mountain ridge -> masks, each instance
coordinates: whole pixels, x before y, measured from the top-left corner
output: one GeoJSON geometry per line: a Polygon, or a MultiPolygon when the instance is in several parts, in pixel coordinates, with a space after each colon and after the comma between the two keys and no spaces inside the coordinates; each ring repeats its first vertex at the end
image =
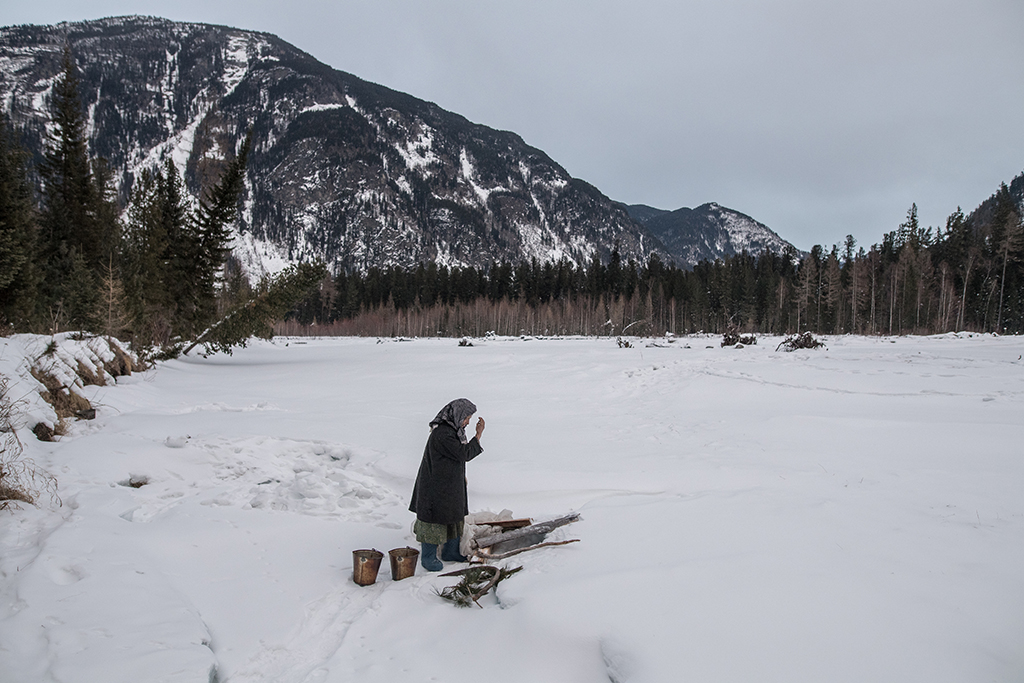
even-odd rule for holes
{"type": "Polygon", "coordinates": [[[767,250],[780,253],[790,250],[794,254],[801,253],[795,247],[766,226],[747,215],[714,202],[708,202],[692,209],[685,207],[670,211],[644,205],[626,205],[626,209],[632,217],[646,227],[665,245],[666,249],[691,263],[730,256],[743,252],[758,253],[767,250]]]}
{"type": "Polygon", "coordinates": [[[135,15],[46,26],[22,25],[0,29],[0,96],[5,110],[24,131],[30,149],[39,156],[46,131],[48,90],[59,70],[59,54],[66,42],[77,60],[91,152],[110,160],[119,197],[124,202],[138,173],[171,158],[195,196],[215,179],[249,129],[254,138],[234,250],[251,276],[277,270],[296,260],[323,259],[336,270],[434,261],[446,265],[482,265],[501,260],[568,260],[578,264],[607,257],[616,246],[623,257],[643,262],[652,254],[681,265],[693,266],[695,249],[675,251],[664,242],[702,243],[711,258],[727,255],[713,252],[714,245],[736,243],[721,231],[738,228],[738,216],[748,220],[742,229],[768,228],[735,211],[712,216],[711,235],[682,238],[664,229],[661,237],[592,185],[573,177],[543,151],[527,144],[517,133],[485,127],[431,103],[330,67],[271,33],[135,15]]]}

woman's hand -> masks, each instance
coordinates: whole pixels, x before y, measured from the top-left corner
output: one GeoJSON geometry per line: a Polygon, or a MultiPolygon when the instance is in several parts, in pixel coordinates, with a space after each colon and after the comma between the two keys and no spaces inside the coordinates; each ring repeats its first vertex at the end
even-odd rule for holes
{"type": "Polygon", "coordinates": [[[478,441],[479,441],[485,428],[485,420],[481,417],[478,419],[475,427],[476,431],[476,437],[478,441]]]}

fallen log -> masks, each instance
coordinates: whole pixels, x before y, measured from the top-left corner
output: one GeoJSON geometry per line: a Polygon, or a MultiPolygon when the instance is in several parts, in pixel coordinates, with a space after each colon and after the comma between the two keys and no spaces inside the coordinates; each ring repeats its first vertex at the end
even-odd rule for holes
{"type": "Polygon", "coordinates": [[[481,550],[476,556],[485,561],[494,560],[500,560],[525,552],[545,547],[564,545],[579,542],[580,539],[569,539],[571,540],[552,542],[545,542],[525,547],[520,548],[497,554],[492,554],[489,552],[490,548],[481,550]]]}
{"type": "Polygon", "coordinates": [[[498,527],[503,531],[521,528],[528,526],[532,523],[532,519],[526,518],[520,518],[522,519],[483,521],[476,523],[482,526],[489,526],[498,527]]]}
{"type": "Polygon", "coordinates": [[[579,513],[572,514],[553,520],[498,533],[475,538],[473,540],[477,548],[483,548],[525,537],[535,537],[539,535],[541,539],[556,528],[578,521],[580,517],[579,513]]]}

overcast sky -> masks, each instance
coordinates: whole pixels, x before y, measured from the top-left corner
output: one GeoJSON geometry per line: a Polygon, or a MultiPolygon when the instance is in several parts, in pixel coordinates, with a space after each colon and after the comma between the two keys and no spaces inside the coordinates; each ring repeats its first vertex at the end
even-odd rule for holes
{"type": "Polygon", "coordinates": [[[839,243],[850,233],[866,248],[897,227],[915,201],[923,224],[938,227],[959,204],[967,212],[1024,169],[1024,0],[377,0],[0,0],[0,24],[49,23],[137,13],[272,32],[331,66],[430,101],[485,125],[515,132],[615,200],[671,209],[714,201],[755,217],[801,248],[839,243]]]}

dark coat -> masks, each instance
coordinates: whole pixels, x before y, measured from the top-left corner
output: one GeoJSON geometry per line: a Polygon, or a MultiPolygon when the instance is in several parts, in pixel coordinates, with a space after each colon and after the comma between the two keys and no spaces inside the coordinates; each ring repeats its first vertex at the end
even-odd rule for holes
{"type": "Polygon", "coordinates": [[[450,425],[442,423],[432,429],[426,445],[415,484],[409,509],[416,514],[419,520],[430,523],[443,524],[453,524],[462,520],[469,512],[464,464],[484,451],[475,436],[465,444],[461,443],[455,430],[450,425]]]}

